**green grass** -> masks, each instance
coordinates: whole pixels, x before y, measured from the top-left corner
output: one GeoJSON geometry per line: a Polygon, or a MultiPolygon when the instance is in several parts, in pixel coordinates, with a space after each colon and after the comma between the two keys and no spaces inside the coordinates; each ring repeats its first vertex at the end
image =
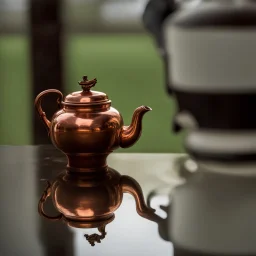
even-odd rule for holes
{"type": "Polygon", "coordinates": [[[29,71],[29,47],[28,40],[22,36],[2,36],[0,39],[0,144],[31,144],[31,111],[33,111],[33,106],[31,106],[31,85],[29,77],[30,76],[29,71]]]}
{"type": "MultiPolygon", "coordinates": [[[[95,89],[107,93],[112,102],[113,107],[117,108],[122,114],[126,125],[129,124],[135,108],[141,105],[148,105],[154,110],[146,114],[143,121],[143,131],[141,139],[132,147],[128,149],[122,149],[118,152],[183,152],[181,137],[171,133],[171,121],[174,111],[174,103],[172,99],[167,96],[164,90],[162,63],[158,56],[150,38],[144,35],[74,35],[67,37],[64,54],[65,66],[65,78],[66,94],[76,90],[80,90],[77,81],[81,79],[83,75],[87,75],[91,78],[97,77],[98,83],[95,89]]],[[[0,81],[2,86],[0,88],[0,101],[2,112],[0,118],[0,131],[2,135],[0,138],[0,144],[29,144],[31,141],[30,130],[30,120],[31,114],[34,110],[33,106],[29,106],[30,93],[28,53],[28,43],[24,37],[5,37],[0,39],[0,81]],[[19,108],[15,107],[14,102],[19,108]]]]}

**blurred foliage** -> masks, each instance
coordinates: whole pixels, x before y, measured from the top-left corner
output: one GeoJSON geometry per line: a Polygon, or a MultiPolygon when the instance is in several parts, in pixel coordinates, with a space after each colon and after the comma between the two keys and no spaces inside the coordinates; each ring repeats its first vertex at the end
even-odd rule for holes
{"type": "Polygon", "coordinates": [[[1,36],[0,39],[0,107],[1,110],[0,115],[0,144],[31,144],[31,134],[32,130],[31,125],[31,111],[35,110],[31,102],[31,95],[32,95],[30,83],[29,62],[29,42],[25,36],[13,36],[1,36]]]}

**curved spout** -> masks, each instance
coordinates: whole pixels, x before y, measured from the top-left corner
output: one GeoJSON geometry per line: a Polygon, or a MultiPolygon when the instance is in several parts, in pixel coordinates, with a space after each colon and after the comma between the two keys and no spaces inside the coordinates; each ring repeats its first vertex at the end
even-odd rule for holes
{"type": "Polygon", "coordinates": [[[139,106],[134,112],[130,126],[124,126],[120,136],[120,147],[125,148],[132,146],[139,138],[141,134],[142,128],[142,119],[145,113],[152,110],[150,107],[146,106],[139,106]]]}
{"type": "Polygon", "coordinates": [[[136,203],[136,209],[138,214],[142,217],[154,222],[158,223],[163,219],[156,214],[154,209],[146,205],[141,187],[137,181],[131,177],[126,175],[122,175],[120,182],[122,189],[123,193],[127,193],[131,194],[134,198],[136,203]]]}

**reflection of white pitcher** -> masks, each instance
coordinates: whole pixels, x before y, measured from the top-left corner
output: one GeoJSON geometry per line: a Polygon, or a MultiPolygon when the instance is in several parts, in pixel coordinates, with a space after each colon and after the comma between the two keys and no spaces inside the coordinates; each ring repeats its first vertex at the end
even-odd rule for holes
{"type": "Polygon", "coordinates": [[[165,208],[168,217],[159,222],[159,233],[164,239],[172,242],[176,251],[187,252],[183,255],[213,255],[217,256],[222,255],[229,256],[242,255],[256,255],[256,245],[255,241],[256,227],[255,217],[256,209],[256,175],[230,175],[212,172],[199,167],[198,171],[186,177],[186,183],[178,186],[172,190],[169,196],[170,202],[169,206],[165,208]]]}
{"type": "Polygon", "coordinates": [[[176,247],[180,247],[190,251],[216,254],[221,255],[256,255],[256,226],[255,222],[256,210],[256,116],[254,112],[256,105],[256,1],[209,0],[195,1],[151,0],[147,6],[143,18],[145,25],[155,37],[162,57],[164,61],[168,93],[173,96],[177,103],[177,114],[173,120],[175,132],[187,127],[187,135],[185,141],[186,150],[198,164],[199,170],[188,178],[186,183],[178,187],[172,192],[168,223],[169,231],[169,237],[176,247]]]}

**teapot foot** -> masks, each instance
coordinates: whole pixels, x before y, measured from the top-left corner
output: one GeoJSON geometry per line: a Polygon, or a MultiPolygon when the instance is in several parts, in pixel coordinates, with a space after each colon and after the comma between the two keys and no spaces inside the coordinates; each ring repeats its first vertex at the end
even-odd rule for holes
{"type": "Polygon", "coordinates": [[[108,157],[109,153],[109,152],[105,153],[90,153],[70,154],[66,154],[68,159],[68,163],[67,168],[69,172],[93,172],[106,171],[107,169],[107,165],[106,158],[108,157]]]}

